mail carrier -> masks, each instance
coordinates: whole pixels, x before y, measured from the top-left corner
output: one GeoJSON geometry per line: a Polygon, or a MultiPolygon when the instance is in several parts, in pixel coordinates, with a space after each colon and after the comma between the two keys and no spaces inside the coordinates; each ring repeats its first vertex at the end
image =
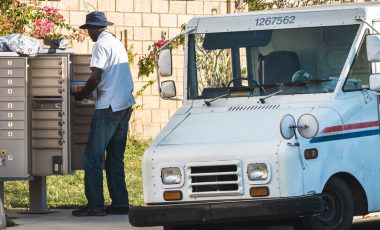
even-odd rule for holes
{"type": "MultiPolygon", "coordinates": [[[[268,219],[295,218],[299,229],[350,229],[353,216],[362,215],[380,210],[380,144],[379,123],[380,51],[380,4],[370,3],[313,7],[194,18],[189,22],[185,31],[184,62],[184,92],[183,105],[154,140],[143,157],[143,177],[144,205],[131,209],[130,222],[135,226],[162,226],[166,229],[191,229],[201,227],[212,228],[221,224],[242,223],[268,219]]],[[[158,64],[160,93],[163,98],[176,98],[175,83],[171,80],[160,81],[162,77],[171,76],[171,51],[165,48],[160,51],[158,64]]]]}

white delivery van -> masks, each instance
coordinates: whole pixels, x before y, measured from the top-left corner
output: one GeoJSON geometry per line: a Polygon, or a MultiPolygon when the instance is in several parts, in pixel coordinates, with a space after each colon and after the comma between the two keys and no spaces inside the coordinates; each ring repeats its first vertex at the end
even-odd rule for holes
{"type": "MultiPolygon", "coordinates": [[[[189,23],[185,32],[184,63],[184,92],[183,105],[175,114],[146,151],[143,160],[143,179],[144,205],[130,210],[130,223],[135,226],[162,226],[166,229],[189,229],[201,227],[208,229],[219,224],[240,223],[271,219],[290,218],[301,218],[296,227],[303,229],[349,229],[354,215],[362,215],[380,210],[380,162],[379,97],[376,91],[380,89],[380,37],[380,4],[335,5],[194,18],[189,23]]],[[[171,52],[164,49],[160,51],[159,70],[161,77],[171,75],[171,52]]],[[[161,96],[165,98],[176,98],[174,81],[159,81],[161,96]]]]}

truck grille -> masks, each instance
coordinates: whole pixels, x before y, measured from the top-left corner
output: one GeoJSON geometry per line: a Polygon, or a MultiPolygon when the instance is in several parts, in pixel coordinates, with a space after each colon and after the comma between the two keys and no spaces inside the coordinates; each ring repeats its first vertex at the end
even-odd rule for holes
{"type": "Polygon", "coordinates": [[[229,163],[223,162],[223,163],[208,165],[190,165],[188,169],[190,170],[190,196],[193,197],[201,196],[230,195],[238,195],[242,194],[242,189],[241,168],[239,162],[233,163],[229,163]]]}

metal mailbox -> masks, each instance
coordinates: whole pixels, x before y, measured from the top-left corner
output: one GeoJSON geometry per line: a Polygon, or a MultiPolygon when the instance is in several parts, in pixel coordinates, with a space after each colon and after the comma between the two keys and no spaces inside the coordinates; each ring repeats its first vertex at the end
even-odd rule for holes
{"type": "Polygon", "coordinates": [[[70,80],[87,80],[90,76],[91,72],[89,68],[90,60],[90,55],[56,54],[44,54],[33,58],[0,56],[0,180],[10,179],[25,178],[32,176],[64,175],[69,174],[78,169],[83,169],[83,157],[85,145],[89,134],[91,117],[94,111],[94,103],[78,103],[70,97],[70,80]]]}

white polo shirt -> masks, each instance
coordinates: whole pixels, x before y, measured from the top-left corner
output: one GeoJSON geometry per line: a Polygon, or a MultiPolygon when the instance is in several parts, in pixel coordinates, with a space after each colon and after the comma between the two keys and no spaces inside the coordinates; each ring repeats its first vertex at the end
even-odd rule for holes
{"type": "Polygon", "coordinates": [[[99,36],[93,47],[90,67],[95,67],[103,70],[100,82],[97,89],[97,100],[95,105],[96,109],[105,109],[111,107],[114,112],[122,110],[132,106],[135,102],[132,94],[133,88],[133,83],[130,69],[128,61],[128,56],[125,48],[121,41],[115,37],[108,31],[103,31],[99,36]]]}

